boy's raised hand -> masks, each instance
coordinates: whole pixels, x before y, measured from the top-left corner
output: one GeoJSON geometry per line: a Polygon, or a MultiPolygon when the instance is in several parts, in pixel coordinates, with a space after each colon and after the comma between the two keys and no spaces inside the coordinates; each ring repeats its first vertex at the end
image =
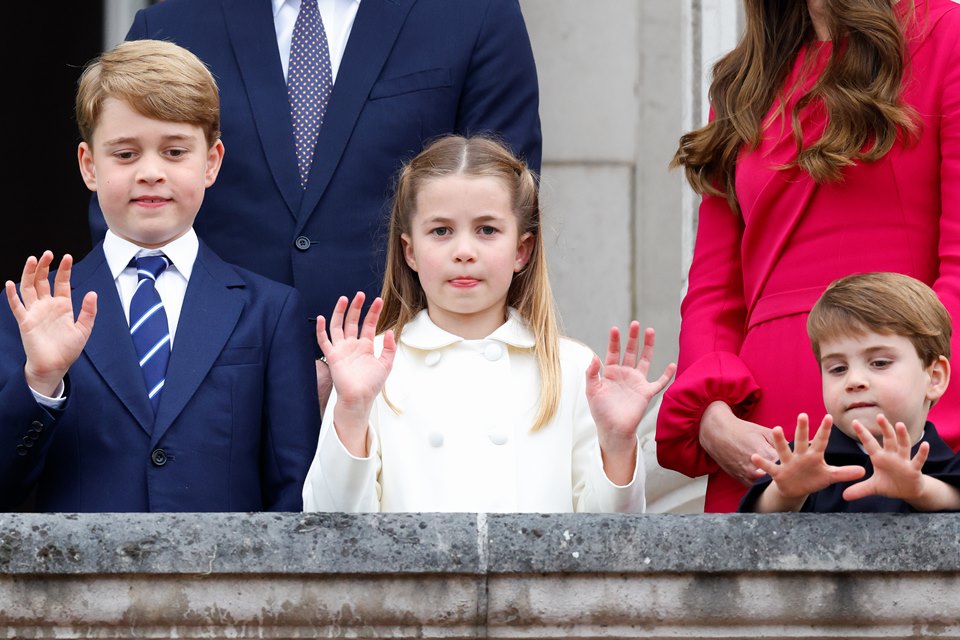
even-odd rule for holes
{"type": "Polygon", "coordinates": [[[317,341],[326,359],[337,395],[333,417],[335,426],[342,442],[351,452],[362,457],[366,455],[366,433],[370,413],[377,394],[381,391],[391,370],[396,350],[395,336],[391,330],[384,334],[383,348],[379,357],[374,355],[374,342],[376,327],[384,302],[378,297],[372,303],[361,326],[360,315],[365,297],[362,292],[358,292],[348,306],[348,299],[344,296],[340,297],[332,313],[329,339],[326,332],[326,322],[323,316],[317,316],[317,341]]]}
{"type": "Polygon", "coordinates": [[[779,464],[756,454],[751,455],[751,460],[761,471],[770,475],[772,481],[758,501],[757,511],[783,511],[798,510],[810,494],[834,483],[852,480],[862,477],[865,471],[862,467],[853,465],[837,467],[826,464],[824,455],[832,425],[832,415],[825,415],[813,440],[809,440],[809,417],[803,412],[798,417],[792,452],[781,427],[777,426],[772,429],[774,444],[780,460],[779,464]]]}
{"type": "Polygon", "coordinates": [[[52,292],[49,281],[50,267],[53,261],[53,252],[45,251],[39,260],[32,255],[26,261],[21,277],[19,297],[14,282],[6,281],[5,286],[8,303],[17,322],[26,356],[25,373],[27,384],[35,391],[46,396],[52,396],[70,367],[80,355],[92,331],[96,314],[96,292],[89,292],[84,296],[78,318],[74,319],[70,282],[72,258],[69,254],[64,255],[56,274],[52,292]]]}
{"type": "Polygon", "coordinates": [[[877,418],[883,441],[882,446],[877,440],[859,421],[853,421],[852,426],[865,450],[870,457],[874,468],[873,474],[868,478],[847,488],[842,495],[844,499],[850,501],[873,495],[898,498],[911,503],[922,496],[925,477],[921,471],[929,453],[930,445],[926,442],[921,443],[916,455],[911,460],[911,441],[904,423],[898,422],[895,427],[881,414],[877,418]]]}
{"type": "Polygon", "coordinates": [[[599,357],[595,355],[586,371],[586,393],[588,404],[596,425],[606,473],[610,480],[618,484],[627,484],[633,476],[636,456],[636,431],[651,399],[665,387],[676,371],[675,363],[668,364],[661,376],[652,382],[647,379],[654,349],[655,333],[651,327],[644,331],[642,350],[639,341],[640,324],[633,320],[628,329],[627,343],[621,361],[619,328],[613,327],[610,331],[607,354],[602,370],[599,357]]]}

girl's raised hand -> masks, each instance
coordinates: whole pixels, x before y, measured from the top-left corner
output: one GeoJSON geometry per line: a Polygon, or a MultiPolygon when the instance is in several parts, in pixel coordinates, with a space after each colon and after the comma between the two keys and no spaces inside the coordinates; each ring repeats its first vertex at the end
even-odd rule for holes
{"type": "Polygon", "coordinates": [[[586,372],[586,392],[589,408],[596,424],[601,451],[608,477],[617,484],[626,484],[632,476],[636,453],[636,431],[651,399],[665,387],[676,371],[675,363],[669,363],[660,377],[652,381],[647,379],[654,347],[655,333],[651,327],[644,331],[642,350],[639,341],[640,325],[636,320],[629,325],[626,347],[621,361],[620,333],[617,327],[611,328],[606,358],[601,372],[600,358],[595,355],[586,372]],[[619,475],[627,481],[618,482],[614,475],[619,475]]]}
{"type": "Polygon", "coordinates": [[[391,370],[396,351],[395,337],[391,330],[384,334],[383,348],[379,356],[374,356],[374,337],[383,302],[379,297],[373,301],[361,326],[360,315],[365,297],[362,292],[358,292],[348,306],[348,299],[344,296],[340,297],[331,316],[329,339],[326,332],[326,319],[322,316],[317,317],[317,341],[326,359],[337,395],[334,411],[334,423],[344,445],[353,452],[359,450],[350,445],[363,442],[362,450],[366,448],[366,433],[370,412],[377,394],[381,391],[391,370]]]}

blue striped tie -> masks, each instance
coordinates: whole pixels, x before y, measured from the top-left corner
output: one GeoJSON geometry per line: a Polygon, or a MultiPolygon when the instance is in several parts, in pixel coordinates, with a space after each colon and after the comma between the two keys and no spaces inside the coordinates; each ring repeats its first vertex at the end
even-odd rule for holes
{"type": "Polygon", "coordinates": [[[288,70],[288,91],[301,186],[305,188],[312,161],[318,133],[323,122],[327,105],[333,86],[332,71],[326,34],[316,0],[302,0],[292,36],[288,70]]]}
{"type": "Polygon", "coordinates": [[[165,255],[139,256],[131,261],[131,265],[136,267],[138,275],[138,284],[130,304],[130,332],[139,361],[153,409],[156,414],[159,403],[171,350],[169,328],[162,301],[155,287],[155,281],[171,263],[165,255]]]}

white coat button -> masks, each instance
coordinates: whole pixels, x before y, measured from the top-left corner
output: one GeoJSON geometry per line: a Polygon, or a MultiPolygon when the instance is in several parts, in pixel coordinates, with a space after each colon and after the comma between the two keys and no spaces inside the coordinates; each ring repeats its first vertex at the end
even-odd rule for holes
{"type": "Polygon", "coordinates": [[[442,446],[444,441],[444,435],[438,432],[433,432],[429,434],[428,439],[429,444],[434,448],[438,448],[442,446]]]}
{"type": "Polygon", "coordinates": [[[503,354],[503,349],[499,344],[495,343],[491,343],[486,346],[484,350],[484,354],[485,358],[491,361],[495,361],[499,359],[503,354]]]}
{"type": "Polygon", "coordinates": [[[499,432],[495,432],[488,435],[489,440],[495,445],[499,445],[498,446],[506,444],[508,441],[508,436],[504,433],[499,432]]]}
{"type": "Polygon", "coordinates": [[[428,366],[434,366],[440,361],[441,357],[441,353],[438,351],[432,351],[425,356],[425,364],[428,366]]]}

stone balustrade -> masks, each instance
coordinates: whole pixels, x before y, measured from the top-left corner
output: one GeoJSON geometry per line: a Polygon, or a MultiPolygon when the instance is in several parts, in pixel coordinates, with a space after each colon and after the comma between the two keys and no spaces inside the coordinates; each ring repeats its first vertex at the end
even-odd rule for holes
{"type": "Polygon", "coordinates": [[[650,515],[334,514],[0,514],[0,638],[406,638],[845,638],[960,637],[960,519],[953,515],[650,515]]]}

